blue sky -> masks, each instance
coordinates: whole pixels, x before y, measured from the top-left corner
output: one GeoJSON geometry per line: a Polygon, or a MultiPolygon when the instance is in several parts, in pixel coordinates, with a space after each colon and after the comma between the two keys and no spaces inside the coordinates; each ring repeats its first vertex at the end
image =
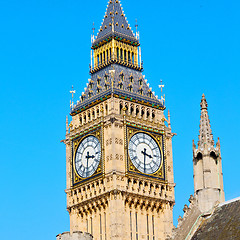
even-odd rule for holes
{"type": "MultiPolygon", "coordinates": [[[[1,134],[0,141],[1,158],[0,165],[0,185],[1,189],[0,212],[1,238],[8,240],[35,240],[55,240],[55,235],[69,229],[69,222],[65,199],[65,145],[59,142],[65,137],[65,116],[69,113],[70,89],[73,84],[77,92],[75,100],[79,97],[89,77],[90,49],[90,41],[92,22],[99,28],[107,6],[107,0],[82,1],[78,0],[0,0],[0,104],[1,108],[0,117],[1,134]]],[[[199,127],[201,94],[205,93],[209,106],[209,112],[214,138],[220,137],[223,162],[224,184],[227,200],[240,196],[239,179],[240,159],[238,154],[240,113],[239,106],[240,73],[239,69],[240,61],[240,2],[236,0],[181,0],[155,0],[149,1],[137,0],[121,1],[130,24],[134,28],[136,18],[138,19],[142,48],[142,52],[146,77],[152,88],[160,97],[159,80],[163,79],[165,86],[166,104],[171,113],[172,127],[177,134],[173,141],[174,165],[176,188],[176,205],[174,211],[174,222],[182,213],[182,209],[193,190],[192,149],[192,139],[197,140],[199,127]]]]}

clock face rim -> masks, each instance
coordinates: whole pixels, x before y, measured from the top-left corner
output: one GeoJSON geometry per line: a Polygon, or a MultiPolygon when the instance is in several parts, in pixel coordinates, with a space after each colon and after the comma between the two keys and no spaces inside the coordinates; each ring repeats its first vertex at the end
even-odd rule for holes
{"type": "MultiPolygon", "coordinates": [[[[91,134],[92,135],[88,135],[81,139],[79,142],[74,155],[74,169],[76,174],[82,179],[86,179],[92,177],[96,172],[99,166],[101,161],[102,153],[101,143],[99,139],[95,136],[91,134]],[[83,175],[79,173],[79,171],[77,169],[77,158],[79,153],[78,152],[79,148],[80,148],[82,143],[88,138],[89,138],[92,137],[96,139],[97,141],[97,146],[98,144],[100,145],[99,149],[99,153],[97,159],[97,164],[95,164],[94,169],[94,171],[91,171],[90,174],[83,175]]],[[[90,146],[87,146],[82,152],[84,153],[88,147],[89,148],[90,148],[90,146]]],[[[82,162],[82,159],[79,161],[82,162]]],[[[91,148],[94,149],[92,146],[91,148]]],[[[91,151],[90,154],[91,156],[91,151]]],[[[85,164],[80,164],[83,165],[85,164]]],[[[95,152],[96,154],[96,151],[95,152]]]]}
{"type": "MultiPolygon", "coordinates": [[[[156,137],[149,133],[143,132],[144,131],[139,131],[132,134],[128,143],[128,149],[127,147],[128,152],[128,156],[130,160],[133,165],[137,170],[138,171],[142,174],[147,175],[153,175],[157,173],[162,167],[164,161],[163,157],[163,153],[160,145],[156,139],[156,137]],[[141,170],[141,168],[139,169],[138,165],[137,167],[134,160],[132,160],[130,152],[130,144],[133,137],[138,134],[144,134],[148,136],[153,139],[153,140],[156,144],[157,145],[160,156],[160,162],[157,166],[154,171],[148,173],[141,170]]],[[[138,159],[138,161],[142,161],[140,160],[138,159]]],[[[148,145],[145,143],[144,143],[144,144],[148,145]]],[[[138,144],[139,145],[142,143],[138,144]]]]}

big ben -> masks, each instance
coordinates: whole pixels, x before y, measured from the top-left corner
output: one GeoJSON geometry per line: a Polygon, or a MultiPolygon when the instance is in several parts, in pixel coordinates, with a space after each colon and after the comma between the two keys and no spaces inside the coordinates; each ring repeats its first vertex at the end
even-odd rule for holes
{"type": "Polygon", "coordinates": [[[102,25],[96,37],[92,37],[90,73],[91,77],[87,83],[87,87],[80,97],[81,100],[72,106],[70,114],[72,118],[71,122],[67,124],[66,138],[64,141],[66,145],[67,195],[67,207],[70,217],[70,232],[81,231],[91,233],[95,240],[161,240],[170,238],[173,225],[174,187],[172,149],[172,139],[174,135],[171,130],[170,115],[166,118],[164,114],[165,103],[163,98],[158,99],[154,92],[150,87],[143,73],[143,64],[141,60],[141,52],[138,34],[134,34],[126,18],[119,0],[110,0],[108,4],[102,25]]]}

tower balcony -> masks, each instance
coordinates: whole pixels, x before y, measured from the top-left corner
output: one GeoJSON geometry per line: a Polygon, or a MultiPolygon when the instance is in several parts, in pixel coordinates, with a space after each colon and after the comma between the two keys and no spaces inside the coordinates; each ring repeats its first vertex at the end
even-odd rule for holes
{"type": "Polygon", "coordinates": [[[92,66],[90,64],[90,73],[92,74],[112,64],[118,64],[138,71],[143,71],[143,62],[139,63],[137,60],[133,59],[129,59],[125,57],[114,55],[111,56],[105,59],[98,59],[98,62],[92,66]]]}

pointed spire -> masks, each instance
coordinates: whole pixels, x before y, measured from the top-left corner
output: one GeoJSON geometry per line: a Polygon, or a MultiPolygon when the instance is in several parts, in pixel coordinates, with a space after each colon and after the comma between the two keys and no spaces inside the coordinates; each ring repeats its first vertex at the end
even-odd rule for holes
{"type": "Polygon", "coordinates": [[[93,45],[97,44],[97,42],[98,42],[112,36],[120,37],[125,38],[129,40],[138,42],[138,41],[130,27],[123,10],[119,0],[109,0],[109,1],[105,15],[101,26],[96,39],[93,45]]]}
{"type": "Polygon", "coordinates": [[[201,107],[201,118],[200,122],[199,139],[198,146],[199,146],[203,147],[206,143],[208,147],[213,146],[214,146],[214,142],[211,128],[210,123],[209,117],[208,114],[208,108],[207,110],[208,105],[204,94],[203,93],[200,105],[201,107]]]}

